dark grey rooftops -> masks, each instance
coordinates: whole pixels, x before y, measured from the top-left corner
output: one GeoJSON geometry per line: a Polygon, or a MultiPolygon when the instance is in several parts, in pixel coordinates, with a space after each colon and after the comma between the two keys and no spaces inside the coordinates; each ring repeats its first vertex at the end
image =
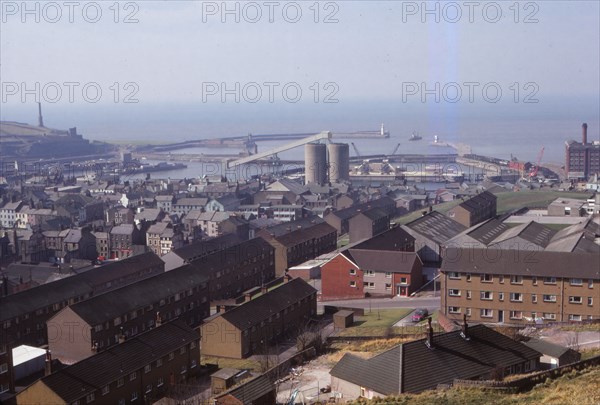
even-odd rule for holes
{"type": "Polygon", "coordinates": [[[488,191],[484,191],[476,195],[461,203],[460,206],[465,209],[471,212],[475,211],[481,208],[489,205],[495,202],[497,198],[496,196],[488,191]]]}
{"type": "Polygon", "coordinates": [[[410,273],[415,263],[420,260],[417,254],[413,252],[394,251],[368,250],[352,248],[341,253],[359,266],[361,270],[371,270],[377,272],[406,273],[410,273]]]}
{"type": "Polygon", "coordinates": [[[161,299],[192,288],[208,282],[208,276],[196,270],[190,265],[181,267],[106,293],[94,296],[86,300],[70,305],[70,308],[91,326],[94,326],[130,312],[136,309],[143,308],[161,299]]]}
{"type": "Polygon", "coordinates": [[[275,390],[275,387],[268,377],[264,373],[239,385],[217,396],[219,398],[229,395],[233,396],[243,404],[251,404],[256,400],[266,395],[270,392],[275,390]]]}
{"type": "Polygon", "coordinates": [[[463,225],[455,221],[436,211],[433,211],[405,225],[408,228],[427,238],[432,240],[438,244],[443,244],[450,239],[467,229],[463,225]]]}
{"type": "Polygon", "coordinates": [[[534,350],[546,355],[556,358],[560,357],[567,352],[573,350],[567,347],[555,344],[544,340],[532,338],[528,341],[522,343],[534,350]]]}
{"type": "Polygon", "coordinates": [[[478,274],[492,274],[515,275],[543,277],[579,278],[586,279],[600,279],[600,255],[585,253],[573,253],[525,250],[508,250],[485,248],[458,248],[450,247],[445,250],[441,272],[458,272],[478,274]]]}
{"type": "Polygon", "coordinates": [[[206,240],[199,241],[173,250],[173,252],[184,260],[188,262],[210,254],[210,253],[224,249],[242,242],[242,241],[236,234],[227,234],[222,236],[206,240]]]}
{"type": "Polygon", "coordinates": [[[434,348],[430,348],[425,344],[426,338],[400,345],[367,360],[348,354],[343,357],[329,373],[333,376],[370,389],[380,394],[389,395],[407,392],[414,393],[436,388],[438,384],[451,384],[455,378],[470,379],[490,372],[497,366],[507,367],[540,357],[540,353],[483,325],[477,325],[468,328],[469,340],[464,339],[458,331],[434,335],[434,348]]]}
{"type": "Polygon", "coordinates": [[[166,355],[191,342],[199,339],[199,334],[181,322],[176,320],[162,325],[127,340],[123,343],[115,346],[42,378],[43,382],[68,403],[71,403],[123,377],[166,355]]]}
{"type": "Polygon", "coordinates": [[[298,229],[306,229],[325,222],[323,219],[317,216],[305,217],[307,218],[298,219],[293,221],[287,222],[272,226],[267,228],[267,231],[276,238],[289,233],[298,229]]]}
{"type": "Polygon", "coordinates": [[[296,278],[276,288],[222,314],[220,316],[241,330],[244,330],[256,325],[288,307],[292,304],[297,302],[316,293],[317,290],[301,279],[296,278]]]}
{"type": "Polygon", "coordinates": [[[0,298],[0,321],[11,319],[67,300],[72,297],[82,296],[93,293],[96,288],[108,282],[137,272],[143,269],[155,266],[164,266],[164,262],[155,254],[151,252],[131,257],[98,267],[82,273],[45,284],[14,294],[0,298]]]}

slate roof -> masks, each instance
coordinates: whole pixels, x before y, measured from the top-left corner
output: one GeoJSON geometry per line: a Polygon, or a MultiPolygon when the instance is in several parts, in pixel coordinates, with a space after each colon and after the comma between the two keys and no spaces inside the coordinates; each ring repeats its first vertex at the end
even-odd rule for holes
{"type": "Polygon", "coordinates": [[[521,342],[525,345],[543,354],[551,357],[558,358],[570,351],[576,352],[574,350],[567,347],[552,343],[545,340],[537,339],[533,338],[526,342],[521,342]]]}
{"type": "Polygon", "coordinates": [[[149,252],[104,265],[76,275],[45,284],[14,294],[0,298],[0,321],[6,320],[32,312],[38,309],[48,307],[55,303],[63,302],[70,297],[81,296],[93,292],[96,287],[104,284],[109,281],[138,272],[142,268],[165,265],[155,253],[149,252]]]}
{"type": "Polygon", "coordinates": [[[410,222],[404,226],[431,240],[440,245],[467,229],[463,225],[455,221],[436,211],[433,211],[415,220],[410,222]]]}
{"type": "Polygon", "coordinates": [[[219,315],[224,319],[239,329],[242,330],[248,329],[267,319],[271,316],[282,311],[291,305],[317,292],[317,290],[300,278],[296,278],[289,281],[270,291],[219,315]]]}
{"type": "Polygon", "coordinates": [[[230,395],[236,398],[243,404],[251,404],[258,399],[275,390],[275,386],[266,375],[263,374],[259,376],[249,380],[217,396],[217,400],[230,395]]]}
{"type": "Polygon", "coordinates": [[[526,242],[534,244],[540,247],[545,248],[557,231],[531,220],[529,223],[524,223],[509,229],[500,235],[489,244],[490,247],[503,242],[511,242],[511,238],[515,243],[519,242],[518,238],[526,242]]]}
{"type": "Polygon", "coordinates": [[[303,228],[308,228],[318,224],[326,222],[321,218],[317,216],[313,216],[299,219],[292,221],[286,222],[272,226],[268,227],[267,230],[272,236],[277,237],[284,235],[296,229],[303,228]]]}
{"type": "Polygon", "coordinates": [[[484,191],[480,193],[459,204],[459,206],[471,212],[476,211],[495,202],[497,198],[496,196],[488,191],[484,191]]]}
{"type": "Polygon", "coordinates": [[[70,305],[69,308],[77,314],[91,326],[110,320],[139,308],[143,308],[158,301],[162,298],[171,296],[207,282],[209,278],[190,265],[186,265],[168,272],[162,273],[140,281],[99,295],[93,296],[86,300],[70,305]]]}
{"type": "Polygon", "coordinates": [[[183,260],[188,262],[207,255],[213,252],[225,249],[226,248],[241,243],[242,241],[236,234],[227,234],[225,235],[205,240],[197,241],[191,244],[172,250],[172,252],[183,259],[183,260]]]}
{"type": "Polygon", "coordinates": [[[312,239],[320,238],[333,233],[336,233],[336,229],[327,223],[320,223],[307,228],[300,228],[283,235],[275,238],[278,242],[287,247],[295,246],[299,244],[303,243],[312,239]]]}
{"type": "Polygon", "coordinates": [[[393,226],[393,227],[367,240],[361,241],[352,247],[359,249],[380,250],[407,250],[407,246],[414,246],[415,238],[400,226],[393,226]]]}
{"type": "Polygon", "coordinates": [[[363,270],[371,270],[377,272],[410,273],[415,263],[421,261],[416,253],[412,252],[395,251],[373,250],[366,250],[353,248],[340,253],[356,264],[363,270]]]}
{"type": "Polygon", "coordinates": [[[549,277],[577,278],[588,279],[600,279],[600,255],[585,253],[572,253],[545,251],[531,251],[521,252],[487,248],[466,248],[448,247],[446,251],[441,272],[464,272],[476,274],[495,274],[549,277]]]}
{"type": "MultiPolygon", "coordinates": [[[[198,333],[186,326],[184,322],[175,320],[140,334],[127,340],[123,343],[110,348],[42,378],[40,381],[68,403],[72,403],[94,391],[100,391],[105,386],[116,381],[120,378],[127,377],[131,372],[139,370],[157,359],[165,356],[181,347],[199,339],[198,333]]],[[[96,393],[97,398],[101,392],[96,393]]]]}
{"type": "Polygon", "coordinates": [[[451,384],[454,379],[470,379],[489,374],[498,366],[506,367],[541,357],[540,353],[483,325],[469,326],[468,333],[469,340],[463,338],[460,331],[451,332],[435,335],[433,339],[434,347],[430,349],[425,343],[426,339],[422,339],[397,346],[372,358],[366,360],[347,353],[330,372],[332,376],[372,390],[380,394],[389,395],[401,393],[416,393],[430,389],[434,389],[440,384],[451,384]]]}
{"type": "Polygon", "coordinates": [[[266,186],[266,191],[273,191],[277,192],[282,191],[287,191],[291,192],[296,195],[300,195],[308,192],[308,188],[305,186],[293,180],[283,178],[266,186]]]}
{"type": "Polygon", "coordinates": [[[357,215],[361,214],[364,215],[370,219],[374,221],[376,221],[383,218],[388,217],[388,214],[380,208],[375,207],[365,210],[366,211],[357,212],[357,215]]]}
{"type": "Polygon", "coordinates": [[[459,246],[465,243],[470,243],[472,247],[475,245],[486,246],[489,244],[510,228],[508,225],[494,218],[475,225],[469,228],[447,241],[447,245],[459,246]]]}
{"type": "Polygon", "coordinates": [[[335,211],[328,215],[333,215],[343,220],[348,219],[356,215],[359,211],[363,212],[371,208],[381,208],[388,205],[395,207],[395,201],[388,196],[373,200],[363,203],[354,205],[350,207],[341,210],[335,211]]]}

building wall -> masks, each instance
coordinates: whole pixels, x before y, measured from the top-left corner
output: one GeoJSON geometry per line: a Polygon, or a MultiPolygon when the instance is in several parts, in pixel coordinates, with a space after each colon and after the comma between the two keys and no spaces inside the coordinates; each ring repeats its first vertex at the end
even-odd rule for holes
{"type": "MultiPolygon", "coordinates": [[[[201,326],[202,344],[201,354],[205,355],[232,358],[245,358],[253,354],[259,354],[280,339],[287,333],[293,331],[300,331],[310,317],[316,315],[316,293],[315,293],[274,314],[269,318],[242,331],[220,316],[208,321],[201,326]]],[[[243,305],[251,305],[251,302],[243,305]]]]}
{"type": "Polygon", "coordinates": [[[180,317],[191,327],[197,327],[210,313],[208,297],[208,289],[206,285],[192,287],[190,295],[189,290],[165,292],[164,296],[157,296],[152,305],[144,307],[139,307],[132,311],[125,311],[116,318],[107,319],[99,324],[90,325],[74,313],[70,308],[66,308],[47,322],[47,326],[49,338],[49,347],[54,356],[64,362],[76,362],[119,343],[119,336],[122,332],[126,338],[139,334],[156,326],[158,313],[163,323],[180,317]]]}
{"type": "MultiPolygon", "coordinates": [[[[117,380],[107,384],[108,392],[103,393],[101,389],[94,392],[94,401],[88,403],[107,404],[118,404],[120,400],[125,400],[125,403],[151,403],[163,396],[171,382],[180,383],[197,373],[199,361],[199,340],[183,346],[184,350],[178,349],[170,354],[160,357],[162,364],[158,366],[157,359],[149,359],[150,370],[146,372],[145,365],[135,371],[122,376],[122,381],[117,380]],[[137,399],[133,400],[132,393],[137,393],[137,399]]],[[[39,380],[17,396],[17,404],[31,405],[36,404],[64,404],[65,402],[48,387],[44,384],[43,380],[39,380]]],[[[84,395],[80,400],[81,405],[88,404],[84,395]]]]}
{"type": "Polygon", "coordinates": [[[357,266],[351,262],[339,253],[335,258],[324,264],[321,269],[321,276],[322,282],[321,286],[322,300],[351,299],[365,298],[364,297],[366,291],[363,285],[363,271],[357,266]],[[351,274],[352,269],[356,274],[351,274]]]}
{"type": "Polygon", "coordinates": [[[358,214],[349,220],[350,243],[358,242],[363,239],[368,239],[389,229],[389,217],[384,217],[377,220],[373,220],[365,215],[363,214],[358,214]]]}
{"type": "Polygon", "coordinates": [[[592,319],[600,319],[600,279],[591,280],[582,280],[582,285],[571,285],[571,279],[557,278],[555,284],[544,282],[544,278],[524,277],[522,283],[511,283],[510,276],[493,275],[492,282],[482,281],[480,274],[471,274],[470,282],[466,273],[460,273],[459,278],[453,278],[449,273],[442,271],[441,280],[442,299],[441,304],[442,311],[451,319],[461,319],[465,312],[473,321],[484,322],[490,322],[521,323],[528,322],[527,318],[544,318],[550,321],[564,322],[579,319],[570,317],[576,315],[581,316],[581,320],[592,319]],[[493,295],[491,300],[480,299],[482,292],[489,292],[493,295]],[[520,294],[521,301],[511,300],[511,293],[520,294]],[[556,302],[544,302],[544,295],[554,297],[556,302]],[[481,315],[483,309],[492,310],[491,317],[481,315]],[[581,303],[569,302],[570,297],[581,297],[581,303]],[[460,313],[450,313],[450,307],[459,307],[460,313]],[[459,297],[449,295],[457,292],[461,293],[459,297]],[[511,311],[517,311],[512,318],[511,311]],[[587,303],[591,297],[591,306],[587,303]],[[468,298],[469,291],[472,298],[468,298]]]}

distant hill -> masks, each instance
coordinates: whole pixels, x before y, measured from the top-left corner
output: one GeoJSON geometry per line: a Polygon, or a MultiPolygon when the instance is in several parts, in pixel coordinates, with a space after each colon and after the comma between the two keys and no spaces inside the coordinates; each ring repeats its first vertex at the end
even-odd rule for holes
{"type": "Polygon", "coordinates": [[[43,136],[45,135],[66,136],[70,135],[68,130],[60,130],[51,128],[35,126],[29,124],[17,122],[9,121],[0,121],[0,136],[13,136],[17,137],[26,136],[43,136]]]}

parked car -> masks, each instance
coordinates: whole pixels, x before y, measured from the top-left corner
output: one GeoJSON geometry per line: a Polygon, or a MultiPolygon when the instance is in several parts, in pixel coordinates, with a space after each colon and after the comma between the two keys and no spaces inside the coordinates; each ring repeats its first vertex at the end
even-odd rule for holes
{"type": "Polygon", "coordinates": [[[420,309],[416,309],[412,316],[412,321],[415,322],[419,322],[425,319],[429,314],[427,309],[423,308],[418,308],[420,309]]]}

